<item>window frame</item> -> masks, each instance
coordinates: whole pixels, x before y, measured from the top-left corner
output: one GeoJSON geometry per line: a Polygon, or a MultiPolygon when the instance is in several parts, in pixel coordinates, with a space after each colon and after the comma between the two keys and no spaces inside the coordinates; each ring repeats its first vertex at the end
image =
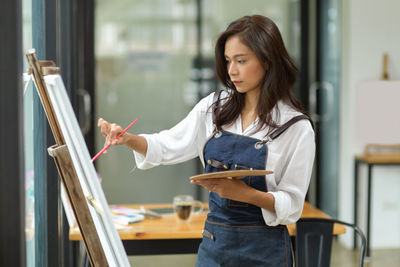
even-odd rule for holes
{"type": "Polygon", "coordinates": [[[25,209],[24,162],[23,115],[22,62],[22,4],[20,0],[6,0],[0,2],[0,31],[2,35],[0,54],[0,100],[1,111],[0,114],[0,146],[0,219],[0,266],[26,266],[25,249],[25,209]]]}

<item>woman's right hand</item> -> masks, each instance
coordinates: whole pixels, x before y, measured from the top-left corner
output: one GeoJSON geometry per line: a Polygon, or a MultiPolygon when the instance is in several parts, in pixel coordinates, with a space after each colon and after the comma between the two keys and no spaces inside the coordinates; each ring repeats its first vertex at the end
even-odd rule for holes
{"type": "MultiPolygon", "coordinates": [[[[105,138],[104,147],[111,145],[125,145],[138,152],[146,156],[147,150],[147,142],[145,138],[141,136],[135,135],[131,133],[126,132],[121,136],[117,139],[115,139],[117,135],[119,135],[123,130],[120,125],[114,123],[110,123],[102,118],[98,119],[98,127],[100,128],[101,132],[105,138]]],[[[107,154],[107,151],[103,152],[107,154]]]]}
{"type": "MultiPolygon", "coordinates": [[[[121,126],[115,123],[110,123],[102,118],[101,117],[98,121],[98,127],[100,128],[101,132],[105,138],[105,142],[104,147],[105,147],[109,145],[122,145],[126,144],[128,138],[126,137],[129,136],[125,133],[117,139],[115,139],[117,135],[121,133],[123,130],[121,126]]],[[[107,154],[107,151],[103,152],[107,154]]]]}

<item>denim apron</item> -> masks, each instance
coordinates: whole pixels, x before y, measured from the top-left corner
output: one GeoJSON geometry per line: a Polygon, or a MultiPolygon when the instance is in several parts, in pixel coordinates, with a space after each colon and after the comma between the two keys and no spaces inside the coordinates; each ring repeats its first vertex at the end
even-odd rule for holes
{"type": "MultiPolygon", "coordinates": [[[[247,267],[262,266],[292,266],[291,246],[290,239],[286,226],[282,225],[273,227],[266,225],[260,207],[249,204],[222,198],[214,192],[210,192],[209,201],[209,211],[203,232],[203,239],[198,250],[197,267],[229,266],[243,266],[247,267]]],[[[267,144],[275,139],[294,123],[302,119],[308,119],[305,115],[295,117],[277,129],[265,140],[261,140],[223,131],[217,131],[206,144],[204,149],[205,173],[231,170],[250,169],[265,169],[268,153],[268,148],[267,144]]],[[[242,177],[243,182],[256,189],[268,193],[265,176],[242,177]]]]}

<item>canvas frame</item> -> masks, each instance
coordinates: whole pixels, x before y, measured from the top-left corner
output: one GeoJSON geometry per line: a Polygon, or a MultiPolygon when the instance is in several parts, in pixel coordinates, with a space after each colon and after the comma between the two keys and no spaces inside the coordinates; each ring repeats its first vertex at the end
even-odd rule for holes
{"type": "Polygon", "coordinates": [[[112,220],[109,207],[87,147],[62,79],[53,63],[45,62],[40,63],[36,57],[35,52],[32,48],[26,54],[34,81],[44,108],[56,142],[55,146],[49,148],[49,153],[53,156],[63,182],[77,221],[81,231],[92,266],[102,265],[106,262],[110,266],[130,266],[129,261],[121,240],[112,220]],[[71,178],[73,182],[64,182],[66,178],[71,178]],[[84,232],[90,230],[89,234],[84,232]]]}

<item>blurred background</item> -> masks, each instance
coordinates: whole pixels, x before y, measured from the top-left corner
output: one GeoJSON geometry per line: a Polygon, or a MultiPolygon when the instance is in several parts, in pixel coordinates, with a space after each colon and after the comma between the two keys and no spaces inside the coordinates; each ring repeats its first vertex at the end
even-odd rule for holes
{"type": "MultiPolygon", "coordinates": [[[[214,44],[219,33],[224,30],[231,21],[247,14],[261,14],[269,17],[275,21],[280,29],[288,49],[297,63],[300,59],[300,1],[252,1],[250,6],[246,1],[231,1],[155,0],[147,1],[141,0],[129,1],[119,0],[114,2],[104,1],[97,1],[95,19],[95,50],[96,72],[95,103],[95,118],[101,117],[124,126],[129,124],[135,117],[140,120],[130,131],[137,133],[151,133],[170,128],[183,119],[186,115],[201,98],[218,89],[219,85],[214,70],[214,44]]],[[[136,169],[131,151],[123,147],[113,147],[110,154],[105,155],[96,162],[97,169],[103,178],[103,186],[111,203],[150,202],[170,202],[173,196],[179,193],[191,194],[203,200],[208,196],[197,187],[189,184],[188,178],[194,174],[203,173],[203,169],[198,159],[173,166],[163,166],[144,171],[136,169]]],[[[96,149],[102,148],[104,138],[99,131],[95,131],[96,149]]]]}

